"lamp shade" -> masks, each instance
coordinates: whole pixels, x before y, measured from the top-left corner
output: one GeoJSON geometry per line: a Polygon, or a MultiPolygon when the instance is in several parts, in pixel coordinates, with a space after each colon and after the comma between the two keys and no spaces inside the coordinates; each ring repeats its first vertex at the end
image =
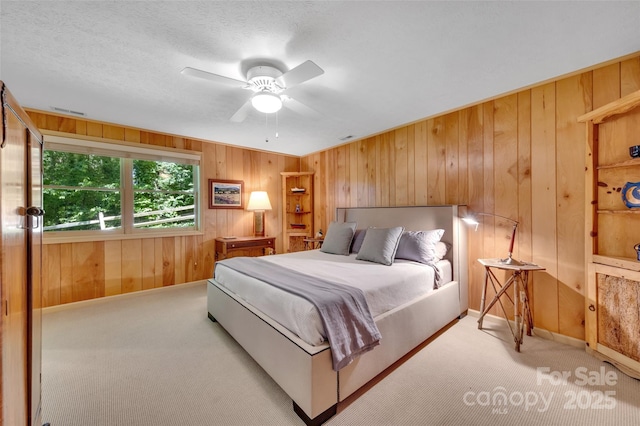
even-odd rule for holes
{"type": "Polygon", "coordinates": [[[277,94],[267,91],[262,91],[257,93],[252,97],[251,101],[254,108],[259,111],[265,113],[274,113],[278,111],[282,108],[282,102],[281,98],[277,94]]]}
{"type": "Polygon", "coordinates": [[[254,191],[251,192],[249,201],[246,209],[250,211],[260,211],[271,210],[272,208],[268,195],[266,191],[254,191]]]}

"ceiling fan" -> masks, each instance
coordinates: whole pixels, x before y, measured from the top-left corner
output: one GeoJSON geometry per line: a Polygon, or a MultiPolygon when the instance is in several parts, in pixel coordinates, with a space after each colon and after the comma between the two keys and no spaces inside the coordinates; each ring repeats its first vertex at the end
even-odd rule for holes
{"type": "Polygon", "coordinates": [[[323,70],[312,61],[308,60],[303,63],[284,73],[276,67],[269,65],[260,65],[250,68],[247,72],[245,81],[240,80],[189,67],[185,67],[181,72],[182,74],[208,80],[219,83],[253,91],[254,93],[229,120],[233,122],[242,122],[246,117],[251,107],[263,113],[273,113],[278,111],[282,108],[283,104],[294,111],[303,115],[313,115],[316,111],[284,94],[285,90],[323,74],[323,70]]]}

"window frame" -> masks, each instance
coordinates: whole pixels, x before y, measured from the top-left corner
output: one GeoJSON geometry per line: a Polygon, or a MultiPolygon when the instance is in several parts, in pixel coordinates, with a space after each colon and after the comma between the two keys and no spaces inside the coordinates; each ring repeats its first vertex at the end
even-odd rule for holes
{"type": "Polygon", "coordinates": [[[99,230],[53,231],[42,232],[44,243],[54,243],[115,240],[195,235],[202,235],[202,210],[201,189],[202,185],[200,172],[202,153],[195,151],[191,151],[173,148],[140,146],[142,144],[85,136],[73,137],[54,134],[44,133],[44,150],[51,150],[85,154],[103,155],[120,158],[121,162],[121,227],[116,229],[99,230]],[[133,201],[135,192],[133,182],[133,160],[144,160],[174,162],[198,166],[194,169],[194,208],[195,218],[193,227],[183,228],[134,228],[134,208],[133,201]]]}

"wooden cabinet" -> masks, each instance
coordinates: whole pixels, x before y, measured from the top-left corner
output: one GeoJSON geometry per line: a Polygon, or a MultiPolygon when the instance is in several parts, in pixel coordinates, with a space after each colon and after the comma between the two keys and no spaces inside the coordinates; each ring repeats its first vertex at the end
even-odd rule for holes
{"type": "Polygon", "coordinates": [[[258,256],[268,254],[275,254],[275,237],[243,237],[229,238],[219,237],[215,239],[215,259],[216,261],[239,255],[248,256],[258,256]]]}
{"type": "Polygon", "coordinates": [[[625,201],[633,198],[628,188],[631,184],[640,182],[640,158],[631,158],[628,147],[640,144],[640,90],[579,117],[579,121],[586,123],[586,231],[586,259],[587,281],[585,318],[587,351],[613,364],[629,375],[640,379],[640,266],[634,246],[640,242],[640,207],[629,206],[625,201]]]}
{"type": "Polygon", "coordinates": [[[2,410],[0,425],[41,425],[41,268],[42,234],[42,136],[2,82],[0,82],[2,103],[2,132],[0,136],[0,196],[1,200],[0,283],[1,312],[0,319],[0,349],[2,356],[0,371],[1,382],[0,403],[2,410]]]}
{"type": "Polygon", "coordinates": [[[301,251],[305,249],[304,239],[313,237],[314,228],[313,199],[313,188],[314,172],[282,172],[282,185],[283,197],[282,210],[283,223],[282,227],[284,240],[283,245],[283,250],[285,253],[290,252],[301,251]]]}

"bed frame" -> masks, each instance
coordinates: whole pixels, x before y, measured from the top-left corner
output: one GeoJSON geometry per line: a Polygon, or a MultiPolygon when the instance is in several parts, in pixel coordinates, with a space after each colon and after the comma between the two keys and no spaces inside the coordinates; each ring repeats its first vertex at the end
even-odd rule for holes
{"type": "Polygon", "coordinates": [[[358,222],[357,228],[403,226],[408,230],[446,229],[442,240],[452,245],[448,257],[452,264],[454,281],[423,297],[378,316],[375,321],[382,336],[381,344],[373,350],[366,353],[338,372],[333,370],[329,344],[311,346],[252,306],[243,301],[212,279],[208,281],[207,300],[209,318],[217,322],[246,350],[292,399],[294,410],[307,425],[320,425],[336,413],[338,404],[423,342],[448,324],[466,313],[468,306],[466,232],[461,228],[459,218],[465,206],[431,206],[425,207],[340,208],[336,210],[336,220],[340,222],[358,222]]]}

